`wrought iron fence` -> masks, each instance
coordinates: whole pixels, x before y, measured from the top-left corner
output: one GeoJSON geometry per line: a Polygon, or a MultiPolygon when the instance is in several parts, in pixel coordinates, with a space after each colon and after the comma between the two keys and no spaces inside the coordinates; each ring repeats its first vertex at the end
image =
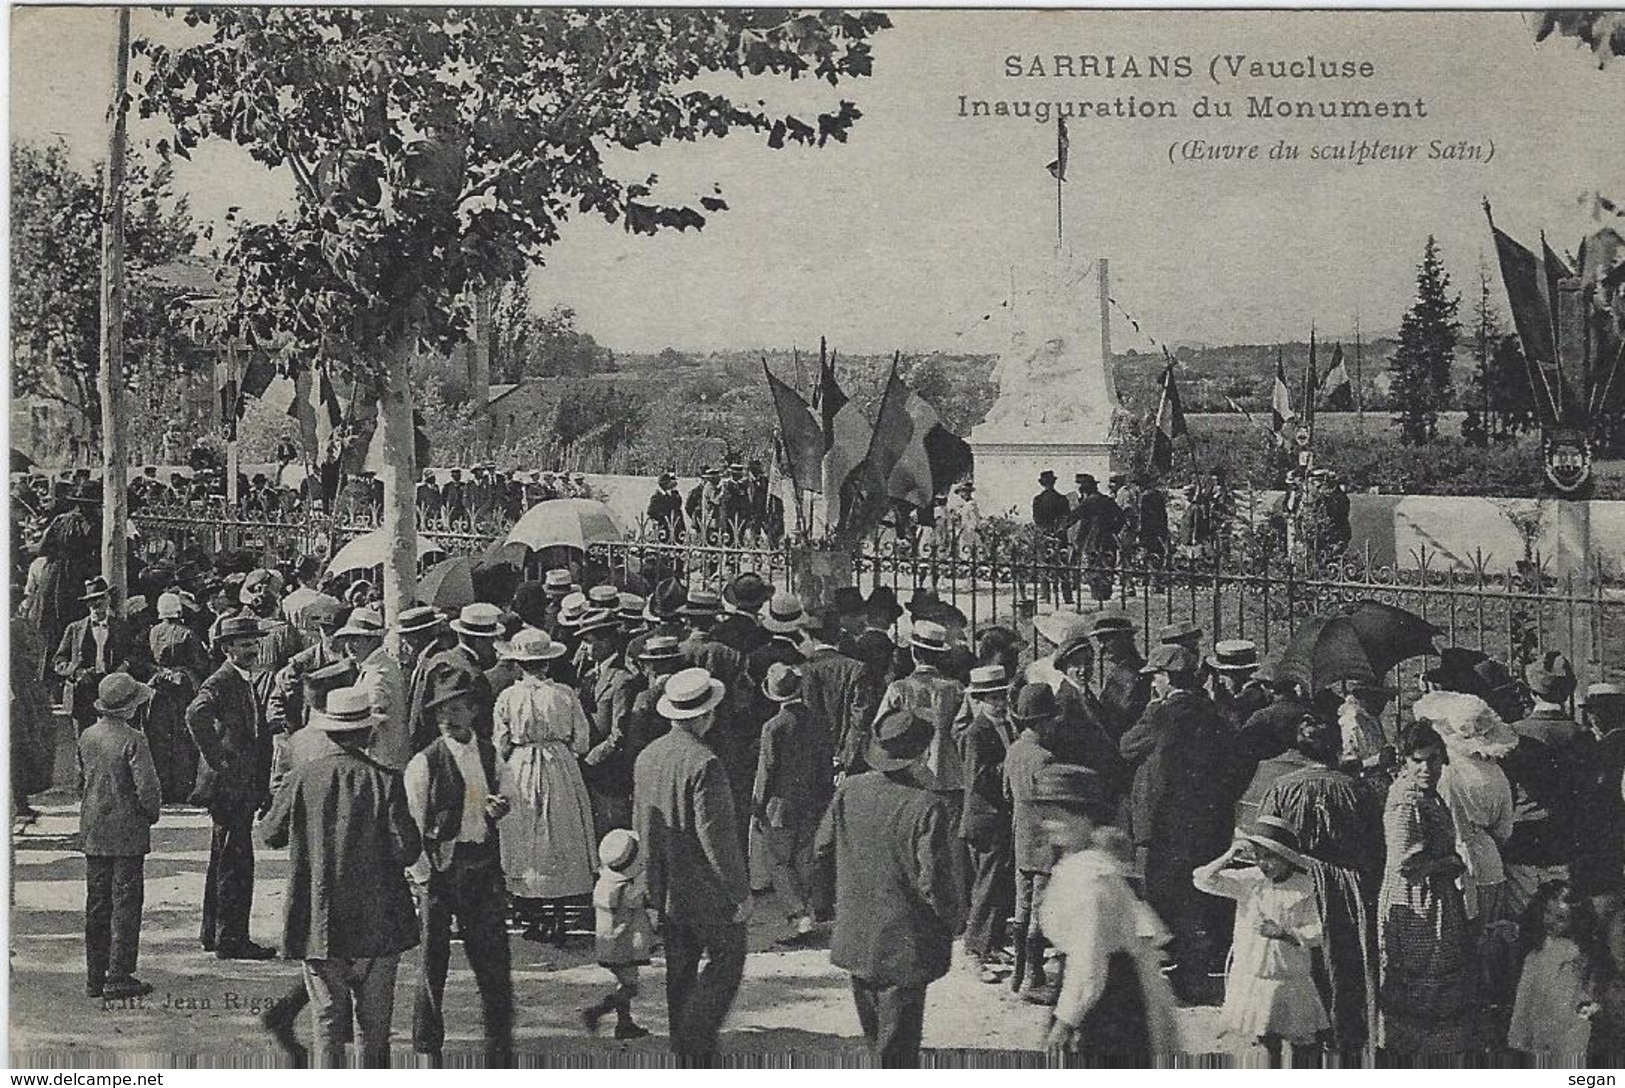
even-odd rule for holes
{"type": "MultiPolygon", "coordinates": [[[[888,529],[845,549],[811,545],[790,538],[771,540],[742,526],[681,534],[645,521],[616,541],[593,544],[584,558],[587,578],[647,589],[663,577],[700,578],[721,583],[749,570],[814,600],[825,597],[830,585],[853,584],[866,593],[889,585],[906,604],[913,593],[929,589],[964,614],[971,632],[1000,623],[1028,632],[1027,622],[1043,609],[1121,607],[1135,621],[1143,646],[1154,641],[1157,627],[1177,621],[1195,621],[1210,640],[1251,638],[1266,657],[1285,642],[1303,619],[1367,598],[1409,609],[1441,628],[1443,643],[1477,648],[1516,665],[1554,648],[1569,654],[1588,679],[1625,675],[1625,585],[1597,564],[1556,576],[1538,555],[1509,567],[1493,567],[1481,552],[1466,562],[1419,548],[1394,565],[1377,564],[1368,553],[1308,563],[1274,546],[1268,536],[1228,538],[1216,550],[1169,558],[1138,549],[1131,556],[1104,549],[1078,556],[1065,543],[1028,530],[948,539],[899,538],[888,529]]],[[[137,513],[144,547],[179,548],[192,543],[214,554],[229,548],[252,548],[271,563],[303,554],[326,556],[376,524],[312,515],[284,521],[256,520],[182,508],[137,513]]],[[[447,554],[480,554],[502,540],[502,527],[428,532],[447,554]]]]}

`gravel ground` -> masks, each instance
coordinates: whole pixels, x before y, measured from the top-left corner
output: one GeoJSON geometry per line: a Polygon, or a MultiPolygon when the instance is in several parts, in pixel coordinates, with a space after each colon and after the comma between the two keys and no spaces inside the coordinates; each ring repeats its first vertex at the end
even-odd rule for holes
{"type": "MultiPolygon", "coordinates": [[[[154,849],[147,859],[145,909],[139,975],[156,988],[139,1006],[84,997],[83,924],[83,856],[77,852],[77,807],[71,800],[43,800],[40,820],[13,830],[10,1019],[12,1064],[276,1065],[282,1061],[257,1023],[256,1014],[299,979],[298,967],[286,961],[221,962],[199,950],[197,921],[208,851],[209,819],[197,810],[167,810],[154,831],[154,849]]],[[[822,949],[778,950],[778,912],[760,899],[752,925],[746,976],[721,1040],[725,1060],[755,1064],[860,1065],[867,1062],[846,979],[822,949]]],[[[541,1064],[661,1064],[668,1060],[661,960],[646,970],[634,1014],[653,1034],[643,1041],[617,1042],[605,1034],[589,1037],[580,1025],[578,1012],[606,989],[607,973],[592,962],[592,937],[582,932],[564,948],[512,940],[518,1046],[526,1061],[541,1064]]],[[[982,984],[958,961],[949,975],[930,988],[925,1028],[927,1061],[953,1065],[1004,1062],[1038,1063],[1045,1013],[1016,999],[1005,987],[982,984]]],[[[447,989],[447,1064],[479,1054],[479,1013],[472,975],[455,949],[447,989]]],[[[261,943],[279,944],[287,854],[262,848],[256,855],[257,878],[252,933],[261,943]]],[[[409,951],[399,973],[394,1030],[396,1064],[410,1064],[410,1009],[419,958],[409,951]]],[[[1213,1050],[1215,1009],[1196,1008],[1180,1013],[1187,1050],[1213,1050]]]]}

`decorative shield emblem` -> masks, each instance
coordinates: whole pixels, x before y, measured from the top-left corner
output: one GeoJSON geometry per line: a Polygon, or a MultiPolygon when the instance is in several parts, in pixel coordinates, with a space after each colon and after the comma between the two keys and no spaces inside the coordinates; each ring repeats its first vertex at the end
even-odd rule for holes
{"type": "Polygon", "coordinates": [[[1556,492],[1563,495],[1573,495],[1582,490],[1590,481],[1592,466],[1592,453],[1589,438],[1581,431],[1553,429],[1543,434],[1543,465],[1546,478],[1556,492]]]}
{"type": "Polygon", "coordinates": [[[1311,439],[1311,434],[1309,428],[1305,426],[1300,426],[1296,431],[1294,438],[1298,447],[1302,448],[1306,448],[1310,445],[1311,439]]]}

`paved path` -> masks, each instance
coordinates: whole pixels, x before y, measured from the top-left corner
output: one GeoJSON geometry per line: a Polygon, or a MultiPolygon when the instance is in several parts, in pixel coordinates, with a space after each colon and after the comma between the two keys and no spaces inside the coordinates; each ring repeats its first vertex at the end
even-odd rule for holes
{"type": "MultiPolygon", "coordinates": [[[[198,949],[197,930],[209,836],[207,816],[193,810],[166,810],[154,833],[154,849],[147,859],[145,912],[138,975],[156,986],[141,1008],[84,997],[83,922],[84,862],[77,850],[77,804],[36,799],[42,818],[13,832],[11,1039],[13,1065],[69,1060],[77,1064],[276,1064],[280,1061],[255,1016],[299,978],[298,967],[286,961],[222,962],[198,949]]],[[[827,950],[775,951],[776,912],[759,899],[744,983],[724,1034],[721,1050],[733,1060],[824,1065],[866,1063],[846,975],[829,964],[827,950]]],[[[579,1025],[578,1010],[602,994],[609,976],[591,961],[591,937],[582,933],[565,950],[513,939],[517,1045],[530,1062],[662,1063],[668,1060],[661,960],[646,970],[634,1015],[654,1033],[647,1039],[623,1044],[607,1037],[588,1037],[579,1025]]],[[[1038,1063],[1044,1012],[1017,1001],[1005,988],[981,984],[958,963],[929,993],[924,1044],[946,1063],[1000,1059],[1038,1063]]],[[[472,975],[455,949],[447,989],[447,1060],[479,1054],[479,1015],[472,975]]],[[[257,851],[253,938],[279,945],[287,855],[263,848],[257,851]]],[[[394,1028],[396,1064],[410,1062],[410,999],[419,969],[415,950],[402,959],[394,1028]]],[[[1214,1009],[1181,1013],[1187,1035],[1210,1039],[1214,1009]]],[[[308,1039],[308,1020],[298,1031],[308,1039]]]]}

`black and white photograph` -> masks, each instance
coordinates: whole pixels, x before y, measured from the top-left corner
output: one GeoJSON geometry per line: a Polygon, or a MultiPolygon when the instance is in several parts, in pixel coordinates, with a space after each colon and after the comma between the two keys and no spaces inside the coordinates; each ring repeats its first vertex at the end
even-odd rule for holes
{"type": "Polygon", "coordinates": [[[6,1064],[15,1069],[1048,1069],[1533,1070],[1529,1083],[1611,1085],[1625,1042],[1625,12],[1575,10],[846,9],[517,6],[9,6],[9,963],[6,1064]]]}

